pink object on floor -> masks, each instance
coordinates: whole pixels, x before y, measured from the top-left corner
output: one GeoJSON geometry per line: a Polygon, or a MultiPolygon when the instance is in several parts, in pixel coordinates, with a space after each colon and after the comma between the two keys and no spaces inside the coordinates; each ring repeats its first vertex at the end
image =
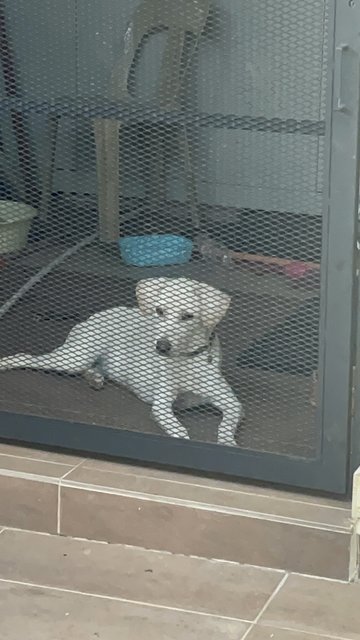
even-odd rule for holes
{"type": "Polygon", "coordinates": [[[284,272],[286,276],[292,279],[301,279],[312,273],[313,270],[312,267],[302,262],[292,262],[292,263],[284,267],[284,272]]]}

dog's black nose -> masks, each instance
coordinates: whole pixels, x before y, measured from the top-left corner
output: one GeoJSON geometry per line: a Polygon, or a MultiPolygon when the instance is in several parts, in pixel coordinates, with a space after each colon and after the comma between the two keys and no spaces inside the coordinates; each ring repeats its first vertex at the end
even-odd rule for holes
{"type": "Polygon", "coordinates": [[[171,349],[171,343],[166,338],[162,338],[156,341],[156,349],[159,354],[165,355],[169,354],[169,353],[171,349]]]}

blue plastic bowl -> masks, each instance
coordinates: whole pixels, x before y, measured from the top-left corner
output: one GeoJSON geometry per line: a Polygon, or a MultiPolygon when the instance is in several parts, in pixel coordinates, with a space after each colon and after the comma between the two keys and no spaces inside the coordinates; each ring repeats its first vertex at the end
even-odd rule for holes
{"type": "Polygon", "coordinates": [[[142,267],[147,266],[161,266],[187,263],[190,259],[193,247],[193,242],[185,237],[178,235],[171,235],[166,234],[162,235],[131,236],[120,238],[119,243],[121,256],[124,262],[129,265],[133,265],[142,267]]]}

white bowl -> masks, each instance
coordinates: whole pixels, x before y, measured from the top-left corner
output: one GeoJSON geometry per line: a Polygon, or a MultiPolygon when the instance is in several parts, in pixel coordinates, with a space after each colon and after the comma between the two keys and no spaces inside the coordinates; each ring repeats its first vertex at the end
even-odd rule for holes
{"type": "Polygon", "coordinates": [[[26,246],[28,235],[33,218],[37,215],[37,210],[31,206],[24,203],[4,200],[0,200],[0,255],[17,252],[26,246]]]}

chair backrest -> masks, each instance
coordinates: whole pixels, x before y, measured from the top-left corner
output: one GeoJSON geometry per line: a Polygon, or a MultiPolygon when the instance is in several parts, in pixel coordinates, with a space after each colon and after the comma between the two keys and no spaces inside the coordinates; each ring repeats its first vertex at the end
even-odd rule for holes
{"type": "Polygon", "coordinates": [[[157,102],[160,106],[170,109],[176,106],[180,93],[183,81],[198,40],[204,28],[209,12],[210,0],[144,0],[135,11],[132,19],[128,25],[123,39],[123,49],[120,60],[113,71],[111,93],[113,98],[120,101],[129,98],[128,87],[130,74],[137,54],[145,37],[162,30],[167,30],[167,36],[157,89],[157,102]],[[185,56],[185,40],[188,33],[193,35],[193,45],[190,50],[186,50],[187,55],[185,56]]]}

